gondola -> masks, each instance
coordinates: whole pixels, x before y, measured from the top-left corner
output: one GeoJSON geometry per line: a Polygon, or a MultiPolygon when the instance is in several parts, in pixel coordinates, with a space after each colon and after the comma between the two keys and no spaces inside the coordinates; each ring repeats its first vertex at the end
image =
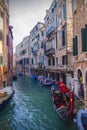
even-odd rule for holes
{"type": "Polygon", "coordinates": [[[14,94],[15,93],[14,89],[10,86],[3,88],[0,89],[0,110],[8,103],[14,94]]]}
{"type": "Polygon", "coordinates": [[[32,75],[31,78],[32,79],[37,80],[37,76],[36,75],[32,75]]]}
{"type": "Polygon", "coordinates": [[[41,83],[42,83],[45,78],[45,76],[38,76],[38,78],[37,78],[40,84],[41,83]]]}
{"type": "Polygon", "coordinates": [[[69,120],[70,111],[69,107],[69,103],[67,106],[67,103],[64,97],[64,96],[58,87],[59,86],[52,85],[51,89],[52,95],[52,100],[54,109],[59,117],[64,120],[68,120],[67,121],[69,120]]]}
{"type": "Polygon", "coordinates": [[[54,110],[55,110],[58,116],[59,117],[64,121],[69,121],[69,117],[70,111],[68,108],[67,106],[66,108],[66,106],[62,104],[58,109],[54,103],[53,104],[54,110]]]}
{"type": "Polygon", "coordinates": [[[54,83],[53,82],[52,78],[46,78],[42,81],[42,85],[48,87],[52,87],[50,86],[54,83]]]}

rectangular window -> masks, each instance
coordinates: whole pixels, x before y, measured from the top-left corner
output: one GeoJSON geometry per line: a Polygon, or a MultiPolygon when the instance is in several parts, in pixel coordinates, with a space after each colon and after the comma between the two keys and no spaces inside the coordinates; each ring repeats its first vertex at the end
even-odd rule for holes
{"type": "Polygon", "coordinates": [[[63,28],[62,33],[62,46],[65,46],[65,28],[63,28]]]}
{"type": "Polygon", "coordinates": [[[44,30],[42,30],[41,35],[44,36],[44,30]]]}
{"type": "Polygon", "coordinates": [[[0,40],[3,41],[4,40],[4,36],[2,30],[0,30],[0,40]]]}
{"type": "Polygon", "coordinates": [[[63,4],[63,19],[67,18],[66,17],[66,6],[67,5],[63,4]]]}
{"type": "Polygon", "coordinates": [[[52,65],[55,65],[55,57],[53,57],[52,60],[52,65]]]}
{"type": "Polygon", "coordinates": [[[74,39],[73,37],[73,56],[79,55],[78,54],[78,37],[76,35],[74,39]]]}
{"type": "Polygon", "coordinates": [[[67,57],[68,56],[64,55],[62,57],[62,65],[67,65],[67,57]]]}
{"type": "Polygon", "coordinates": [[[56,34],[56,49],[58,49],[58,43],[57,36],[57,32],[56,34]]]}
{"type": "Polygon", "coordinates": [[[34,64],[33,57],[31,60],[32,66],[34,64]]]}
{"type": "Polygon", "coordinates": [[[55,12],[54,11],[54,8],[52,8],[51,13],[55,12]]]}
{"type": "Polygon", "coordinates": [[[49,19],[49,15],[47,18],[47,22],[49,19]]]}
{"type": "Polygon", "coordinates": [[[58,57],[56,57],[56,65],[58,65],[58,57]]]}
{"type": "Polygon", "coordinates": [[[9,35],[6,35],[6,43],[8,47],[9,44],[9,35]]]}
{"type": "Polygon", "coordinates": [[[38,31],[38,26],[36,26],[36,31],[38,31]]]}
{"type": "Polygon", "coordinates": [[[26,64],[29,64],[29,58],[26,58],[26,64]]]}
{"type": "Polygon", "coordinates": [[[48,65],[51,65],[51,59],[48,59],[48,65]]]}
{"type": "Polygon", "coordinates": [[[0,56],[0,65],[3,65],[3,56],[0,56]]]}
{"type": "Polygon", "coordinates": [[[38,40],[40,37],[39,33],[37,36],[38,40]]]}
{"type": "Polygon", "coordinates": [[[9,26],[9,19],[7,17],[6,20],[7,26],[9,26]]]}
{"type": "Polygon", "coordinates": [[[2,11],[0,9],[0,16],[3,18],[4,15],[2,11]]]}
{"type": "Polygon", "coordinates": [[[82,52],[86,52],[87,50],[87,26],[84,26],[86,27],[81,29],[81,34],[82,36],[81,35],[82,39],[82,52]]]}
{"type": "Polygon", "coordinates": [[[58,14],[56,14],[56,27],[58,27],[59,23],[58,14]]]}

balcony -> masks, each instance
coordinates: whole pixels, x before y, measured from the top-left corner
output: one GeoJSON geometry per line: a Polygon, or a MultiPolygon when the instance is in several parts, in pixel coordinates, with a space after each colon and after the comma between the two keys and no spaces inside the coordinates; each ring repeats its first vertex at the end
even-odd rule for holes
{"type": "Polygon", "coordinates": [[[59,65],[61,64],[54,66],[52,65],[44,67],[48,70],[53,71],[73,71],[73,66],[67,65],[69,66],[65,65],[59,65]]]}
{"type": "Polygon", "coordinates": [[[38,51],[39,50],[34,50],[32,51],[33,55],[37,55],[38,51]]]}
{"type": "Polygon", "coordinates": [[[51,26],[46,33],[46,36],[49,37],[55,29],[55,27],[53,26],[51,26]]]}
{"type": "Polygon", "coordinates": [[[45,50],[45,55],[47,56],[55,54],[55,48],[52,48],[45,50]]]}
{"type": "Polygon", "coordinates": [[[32,70],[34,70],[38,69],[38,64],[34,64],[30,66],[31,71],[32,70]]]}

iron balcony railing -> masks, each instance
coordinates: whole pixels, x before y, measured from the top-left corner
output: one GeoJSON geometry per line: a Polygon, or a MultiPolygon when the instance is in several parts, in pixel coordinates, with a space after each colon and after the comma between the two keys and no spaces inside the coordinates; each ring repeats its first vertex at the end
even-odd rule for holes
{"type": "Polygon", "coordinates": [[[38,51],[39,50],[32,50],[33,55],[37,55],[38,51]]]}
{"type": "Polygon", "coordinates": [[[46,49],[45,52],[45,54],[46,56],[55,54],[55,48],[51,47],[50,49],[46,49]]]}
{"type": "Polygon", "coordinates": [[[53,26],[51,26],[46,33],[47,38],[55,29],[55,27],[53,26]]]}
{"type": "Polygon", "coordinates": [[[69,65],[62,65],[58,64],[60,65],[51,65],[45,66],[46,69],[55,70],[53,71],[58,70],[62,70],[73,71],[73,66],[69,65]]]}

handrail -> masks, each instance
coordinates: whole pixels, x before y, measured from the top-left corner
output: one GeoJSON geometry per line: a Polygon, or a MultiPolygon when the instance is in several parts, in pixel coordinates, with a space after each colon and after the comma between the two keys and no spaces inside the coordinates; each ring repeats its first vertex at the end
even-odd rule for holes
{"type": "Polygon", "coordinates": [[[77,100],[76,103],[76,110],[78,111],[80,109],[85,108],[83,109],[87,108],[87,100],[77,100]]]}

